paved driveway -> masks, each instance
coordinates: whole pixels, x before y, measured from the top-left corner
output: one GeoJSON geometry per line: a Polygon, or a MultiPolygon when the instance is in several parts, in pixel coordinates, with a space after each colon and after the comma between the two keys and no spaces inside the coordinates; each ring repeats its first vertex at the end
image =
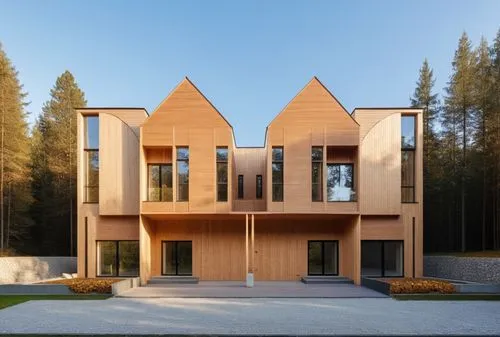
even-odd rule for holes
{"type": "Polygon", "coordinates": [[[121,297],[150,298],[155,298],[159,297],[164,298],[385,298],[386,296],[380,293],[367,288],[350,284],[306,284],[299,282],[256,282],[254,288],[246,288],[242,282],[203,281],[198,284],[174,285],[149,285],[145,287],[134,288],[125,292],[120,295],[121,297]]]}
{"type": "Polygon", "coordinates": [[[314,334],[318,335],[349,334],[498,334],[500,330],[500,302],[464,301],[451,302],[441,301],[397,301],[389,298],[375,299],[234,299],[157,298],[153,299],[113,298],[102,301],[33,301],[0,310],[0,333],[46,333],[50,334],[81,333],[152,334],[268,334],[297,335],[314,334]]]}

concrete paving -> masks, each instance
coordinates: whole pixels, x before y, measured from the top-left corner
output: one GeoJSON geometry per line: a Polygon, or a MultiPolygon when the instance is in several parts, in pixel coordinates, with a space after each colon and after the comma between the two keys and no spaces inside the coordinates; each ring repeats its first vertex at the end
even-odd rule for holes
{"type": "Polygon", "coordinates": [[[256,282],[253,288],[246,288],[244,282],[202,281],[198,284],[179,284],[149,285],[145,287],[134,288],[121,293],[119,297],[148,298],[382,298],[387,296],[367,288],[350,284],[306,284],[299,282],[256,282]]]}
{"type": "Polygon", "coordinates": [[[262,335],[296,335],[420,334],[462,334],[467,335],[496,334],[500,333],[500,302],[466,301],[398,301],[388,298],[338,299],[268,299],[148,298],[114,298],[101,301],[32,301],[0,310],[0,333],[93,334],[192,334],[205,335],[209,334],[262,335]]]}

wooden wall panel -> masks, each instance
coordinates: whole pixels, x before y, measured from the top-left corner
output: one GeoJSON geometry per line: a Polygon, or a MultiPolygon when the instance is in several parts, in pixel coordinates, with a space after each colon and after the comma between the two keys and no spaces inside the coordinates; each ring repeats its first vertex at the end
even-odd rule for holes
{"type": "Polygon", "coordinates": [[[139,216],[100,216],[97,223],[96,228],[96,240],[139,240],[139,216]]]}
{"type": "Polygon", "coordinates": [[[233,172],[233,180],[234,182],[231,194],[233,199],[233,211],[262,211],[266,210],[266,186],[265,182],[266,168],[266,155],[267,153],[265,148],[235,148],[234,155],[234,160],[235,164],[233,172]],[[238,199],[238,175],[244,175],[244,199],[238,199]],[[262,199],[256,199],[256,179],[257,175],[262,175],[262,199]]]}
{"type": "Polygon", "coordinates": [[[307,275],[307,262],[308,240],[339,240],[340,263],[339,271],[342,276],[349,268],[347,264],[350,259],[342,258],[343,254],[349,255],[349,245],[341,243],[345,238],[345,227],[350,225],[349,221],[345,224],[332,221],[317,221],[304,223],[304,221],[288,220],[261,220],[256,215],[255,226],[255,280],[298,280],[303,276],[307,275]]]}
{"type": "Polygon", "coordinates": [[[245,280],[244,264],[245,254],[245,244],[244,219],[242,215],[241,219],[229,220],[206,220],[160,221],[156,222],[155,227],[156,234],[152,252],[152,275],[161,275],[161,241],[170,240],[189,240],[193,242],[193,275],[198,277],[203,280],[245,280]]]}
{"type": "Polygon", "coordinates": [[[268,134],[270,134],[270,141],[274,141],[273,129],[278,128],[285,128],[292,126],[315,127],[315,128],[326,127],[326,135],[327,143],[333,145],[358,145],[359,141],[359,126],[351,117],[335,98],[321,83],[317,78],[313,78],[292,100],[274,120],[270,124],[268,130],[268,134]]]}
{"type": "Polygon", "coordinates": [[[305,212],[311,210],[311,135],[310,128],[294,127],[287,127],[285,130],[284,157],[284,212],[305,212]]]}
{"type": "Polygon", "coordinates": [[[139,140],[136,134],[125,124],[119,119],[112,115],[103,113],[99,115],[99,211],[101,215],[139,215],[139,140]]]}
{"type": "MultiPolygon", "coordinates": [[[[269,163],[267,171],[268,178],[267,209],[272,212],[325,212],[329,209],[334,211],[336,207],[327,205],[325,194],[323,203],[312,203],[311,196],[311,146],[335,146],[339,148],[350,147],[351,154],[356,151],[359,141],[359,126],[349,114],[323,85],[314,77],[306,86],[284,109],[270,124],[268,128],[266,145],[268,153],[267,159],[269,163]],[[272,146],[284,146],[284,203],[272,202],[271,159],[272,146]]],[[[324,192],[326,192],[326,168],[323,176],[324,184],[324,192]]],[[[327,154],[325,150],[324,163],[326,163],[327,154]]]]}
{"type": "Polygon", "coordinates": [[[85,204],[79,203],[77,215],[77,269],[78,277],[95,277],[96,269],[96,229],[99,216],[98,213],[98,204],[85,204]]]}
{"type": "Polygon", "coordinates": [[[361,217],[361,240],[403,240],[405,237],[405,229],[402,221],[400,217],[375,216],[371,217],[361,217]]]}
{"type": "MultiPolygon", "coordinates": [[[[141,138],[142,144],[147,150],[145,161],[149,161],[150,148],[157,147],[173,148],[171,158],[166,156],[159,158],[165,161],[170,159],[173,164],[174,201],[171,206],[163,204],[159,205],[142,204],[143,212],[192,212],[225,213],[230,212],[232,208],[232,200],[229,196],[227,202],[216,202],[216,167],[215,154],[217,146],[228,146],[229,156],[228,164],[230,173],[232,171],[234,146],[232,128],[222,116],[186,77],[178,86],[158,107],[148,120],[141,126],[141,138]],[[176,149],[180,146],[189,146],[189,202],[177,202],[176,149]]],[[[143,173],[141,185],[147,186],[147,175],[143,173]]],[[[231,174],[228,178],[229,195],[232,187],[232,178],[231,174]]],[[[144,190],[141,194],[145,198],[144,190]]]]}
{"type": "Polygon", "coordinates": [[[172,147],[168,147],[166,148],[146,148],[145,151],[145,155],[146,163],[162,164],[165,163],[172,163],[172,147]]]}
{"type": "MultiPolygon", "coordinates": [[[[144,146],[163,146],[167,144],[172,144],[172,137],[166,131],[174,126],[180,129],[197,128],[216,127],[230,130],[230,126],[215,108],[187,78],[181,82],[159,106],[155,110],[142,126],[143,130],[143,142],[144,146]]],[[[179,139],[183,136],[179,135],[179,139]]]]}
{"type": "Polygon", "coordinates": [[[380,215],[387,214],[400,214],[401,210],[401,125],[400,113],[393,113],[375,125],[364,138],[360,147],[360,173],[359,196],[360,210],[362,214],[380,215]]]}
{"type": "MultiPolygon", "coordinates": [[[[318,220],[308,222],[293,220],[260,219],[256,215],[255,224],[255,280],[296,280],[307,274],[307,240],[339,240],[339,248],[340,252],[339,269],[341,275],[346,275],[354,278],[356,246],[353,242],[355,236],[354,219],[318,220]],[[348,235],[350,242],[344,241],[348,235]]],[[[161,275],[161,240],[193,240],[193,275],[198,277],[202,280],[238,280],[243,281],[245,277],[245,225],[244,216],[229,220],[181,220],[155,221],[154,228],[155,232],[151,250],[151,275],[161,275]]]]}
{"type": "Polygon", "coordinates": [[[150,279],[153,274],[151,269],[153,264],[152,257],[152,247],[155,240],[155,233],[153,225],[150,220],[143,216],[140,216],[139,234],[140,264],[140,275],[141,285],[146,285],[148,280],[150,279]]]}
{"type": "Polygon", "coordinates": [[[327,163],[355,163],[357,156],[357,148],[355,147],[347,148],[343,147],[339,147],[327,146],[327,152],[326,157],[327,163]]]}

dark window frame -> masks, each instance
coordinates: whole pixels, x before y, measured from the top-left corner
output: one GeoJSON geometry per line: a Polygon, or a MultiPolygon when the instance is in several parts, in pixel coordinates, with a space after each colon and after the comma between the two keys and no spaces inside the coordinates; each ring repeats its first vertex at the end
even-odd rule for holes
{"type": "MultiPolygon", "coordinates": [[[[401,120],[404,118],[413,118],[413,146],[405,146],[404,142],[402,137],[401,144],[401,159],[402,157],[401,164],[401,203],[417,203],[416,198],[416,171],[415,173],[416,165],[416,159],[417,137],[417,115],[413,114],[401,114],[401,120]],[[413,168],[412,185],[403,185],[403,155],[407,152],[413,152],[413,160],[412,164],[413,168]],[[411,189],[412,192],[410,200],[403,200],[403,195],[405,195],[402,190],[407,190],[411,189]]],[[[401,130],[403,123],[401,122],[401,130]]]]}
{"type": "MultiPolygon", "coordinates": [[[[352,177],[351,176],[352,183],[351,190],[355,192],[356,193],[355,171],[355,167],[354,163],[350,163],[343,162],[339,163],[328,163],[326,164],[327,174],[328,176],[328,171],[330,166],[339,166],[339,170],[341,165],[342,166],[349,166],[351,167],[352,177]]],[[[358,195],[354,194],[354,199],[352,200],[328,200],[328,177],[326,182],[327,186],[327,202],[331,203],[346,202],[356,202],[357,200],[357,196],[358,195]]],[[[340,175],[339,178],[340,180],[340,175]]]]}
{"type": "Polygon", "coordinates": [[[262,199],[263,195],[263,182],[262,175],[256,175],[256,199],[262,199]]]}
{"type": "Polygon", "coordinates": [[[228,186],[229,168],[228,164],[229,158],[229,151],[227,146],[219,146],[217,147],[216,148],[216,184],[217,182],[216,191],[216,198],[217,202],[227,202],[228,200],[228,186]],[[219,175],[219,166],[223,166],[222,165],[226,166],[226,174],[225,181],[221,181],[219,175]],[[218,150],[226,150],[226,158],[224,159],[220,159],[217,155],[218,150]],[[220,191],[221,186],[224,186],[225,184],[225,198],[221,199],[219,198],[221,189],[220,191]]]}
{"type": "Polygon", "coordinates": [[[284,200],[284,147],[282,146],[273,146],[271,150],[272,160],[272,168],[276,165],[280,166],[280,170],[281,182],[275,182],[274,179],[274,172],[271,168],[272,174],[272,202],[283,202],[284,200]],[[273,153],[274,149],[281,149],[281,159],[275,159],[273,153]],[[279,188],[277,187],[281,187],[280,191],[280,198],[275,198],[275,188],[279,188]]]}
{"type": "Polygon", "coordinates": [[[324,158],[324,151],[323,146],[312,146],[311,151],[311,198],[312,202],[323,202],[324,197],[323,188],[323,184],[324,178],[323,180],[324,173],[323,166],[324,158]],[[313,175],[314,169],[315,164],[319,164],[319,181],[318,183],[314,183],[313,179],[313,175]],[[321,150],[321,159],[315,159],[313,156],[313,152],[316,148],[321,150]],[[319,199],[315,199],[314,187],[319,185],[319,199]]]}
{"type": "MultiPolygon", "coordinates": [[[[98,124],[98,128],[100,127],[99,122],[100,124],[99,115],[97,114],[90,114],[88,115],[83,115],[83,120],[84,128],[83,126],[84,138],[83,148],[84,156],[84,182],[83,189],[84,187],[83,198],[83,203],[94,204],[99,202],[99,180],[96,185],[89,185],[87,184],[89,173],[89,153],[97,153],[98,172],[99,174],[99,148],[87,147],[88,132],[88,128],[87,124],[88,122],[88,118],[97,118],[98,124]],[[97,200],[89,200],[89,189],[97,189],[97,200]]],[[[99,128],[98,131],[99,134],[99,128]]]]}
{"type": "Polygon", "coordinates": [[[238,175],[238,179],[237,194],[237,198],[240,199],[244,199],[244,175],[238,175]]]}
{"type": "Polygon", "coordinates": [[[125,276],[119,274],[120,268],[120,259],[119,242],[137,242],[138,246],[138,253],[139,259],[137,268],[139,272],[134,276],[137,277],[140,273],[140,244],[139,240],[96,240],[96,278],[106,278],[131,277],[135,277],[130,275],[125,276]],[[114,242],[116,251],[115,257],[116,271],[113,275],[98,275],[99,267],[99,242],[114,242]]]}
{"type": "Polygon", "coordinates": [[[147,164],[148,172],[148,186],[147,201],[150,202],[173,202],[173,193],[172,194],[172,198],[169,200],[162,200],[163,193],[162,192],[163,187],[162,186],[162,169],[161,171],[162,166],[168,167],[169,165],[171,172],[171,177],[172,185],[171,187],[173,192],[173,167],[172,163],[149,163],[147,164]],[[159,200],[150,200],[150,197],[149,188],[152,188],[149,186],[150,178],[150,167],[152,166],[158,166],[159,168],[159,186],[160,191],[159,196],[159,200]]]}
{"type": "Polygon", "coordinates": [[[193,241],[191,240],[162,240],[161,243],[161,270],[160,272],[162,276],[192,276],[193,274],[193,241]],[[178,271],[178,254],[176,257],[176,273],[174,274],[169,274],[164,272],[164,243],[169,243],[167,242],[174,243],[175,243],[176,254],[177,252],[178,243],[183,242],[183,243],[187,242],[191,243],[191,273],[189,274],[179,274],[178,271]]]}
{"type": "Polygon", "coordinates": [[[381,275],[362,275],[362,256],[363,258],[362,250],[360,256],[361,257],[360,266],[361,277],[370,277],[393,278],[404,278],[405,272],[405,263],[404,240],[361,240],[361,249],[363,242],[376,242],[381,243],[381,275]],[[397,242],[401,243],[402,253],[402,271],[401,275],[395,276],[393,275],[389,276],[385,276],[385,242],[397,242]]]}
{"type": "Polygon", "coordinates": [[[308,267],[307,274],[309,276],[338,276],[340,268],[339,263],[339,240],[308,240],[307,243],[307,269],[308,267]],[[309,247],[310,243],[314,243],[317,242],[321,243],[322,247],[322,273],[320,274],[311,274],[309,268],[309,247]],[[329,273],[325,274],[325,251],[324,247],[325,242],[334,242],[336,247],[336,273],[329,273]]]}
{"type": "Polygon", "coordinates": [[[190,154],[188,146],[177,146],[176,149],[176,201],[179,202],[189,202],[189,173],[190,175],[189,168],[190,154]],[[178,168],[180,163],[186,163],[188,169],[187,178],[187,183],[182,183],[180,182],[178,168]],[[179,188],[181,185],[187,187],[187,198],[185,199],[181,199],[179,198],[180,194],[179,192],[180,188],[179,188]],[[185,158],[179,159],[178,152],[178,151],[182,149],[187,149],[187,153],[188,153],[187,159],[185,158]]]}

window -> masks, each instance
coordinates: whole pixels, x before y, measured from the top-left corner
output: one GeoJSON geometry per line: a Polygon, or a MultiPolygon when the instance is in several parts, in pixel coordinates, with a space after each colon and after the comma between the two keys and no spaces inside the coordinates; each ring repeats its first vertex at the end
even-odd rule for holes
{"type": "Polygon", "coordinates": [[[98,116],[84,116],[84,148],[83,146],[84,154],[84,194],[84,202],[93,203],[97,203],[99,200],[99,120],[98,116]]]}
{"type": "Polygon", "coordinates": [[[189,147],[178,147],[177,150],[177,201],[188,201],[189,199],[189,147]]]}
{"type": "Polygon", "coordinates": [[[263,186],[262,175],[257,175],[256,178],[256,199],[262,199],[262,188],[263,186]]]}
{"type": "Polygon", "coordinates": [[[117,276],[126,277],[139,275],[139,241],[97,241],[97,276],[117,276]]]}
{"type": "Polygon", "coordinates": [[[228,147],[216,147],[216,161],[217,183],[217,201],[227,202],[228,198],[228,147]]]}
{"type": "Polygon", "coordinates": [[[242,175],[238,175],[238,199],[243,199],[244,197],[244,176],[242,175]]]}
{"type": "Polygon", "coordinates": [[[283,193],[284,195],[283,186],[283,147],[273,147],[272,150],[272,201],[279,202],[283,201],[283,193]]]}
{"type": "Polygon", "coordinates": [[[148,201],[173,201],[172,165],[170,164],[148,164],[148,201]]]}
{"type": "Polygon", "coordinates": [[[338,275],[338,241],[308,241],[308,275],[338,275]]]}
{"type": "Polygon", "coordinates": [[[353,164],[328,164],[327,167],[328,174],[327,181],[327,201],[356,201],[355,191],[354,191],[353,168],[353,164]]]}
{"type": "Polygon", "coordinates": [[[391,240],[381,241],[363,240],[361,243],[361,272],[362,276],[381,277],[401,277],[404,275],[403,266],[403,241],[391,240]]]}
{"type": "Polygon", "coordinates": [[[312,189],[312,201],[322,201],[323,197],[322,192],[323,188],[323,147],[317,146],[312,147],[312,189]]]}
{"type": "Polygon", "coordinates": [[[401,157],[401,192],[402,202],[415,202],[415,151],[416,147],[415,132],[415,125],[416,117],[414,116],[405,115],[401,117],[401,150],[402,148],[401,157]]]}

